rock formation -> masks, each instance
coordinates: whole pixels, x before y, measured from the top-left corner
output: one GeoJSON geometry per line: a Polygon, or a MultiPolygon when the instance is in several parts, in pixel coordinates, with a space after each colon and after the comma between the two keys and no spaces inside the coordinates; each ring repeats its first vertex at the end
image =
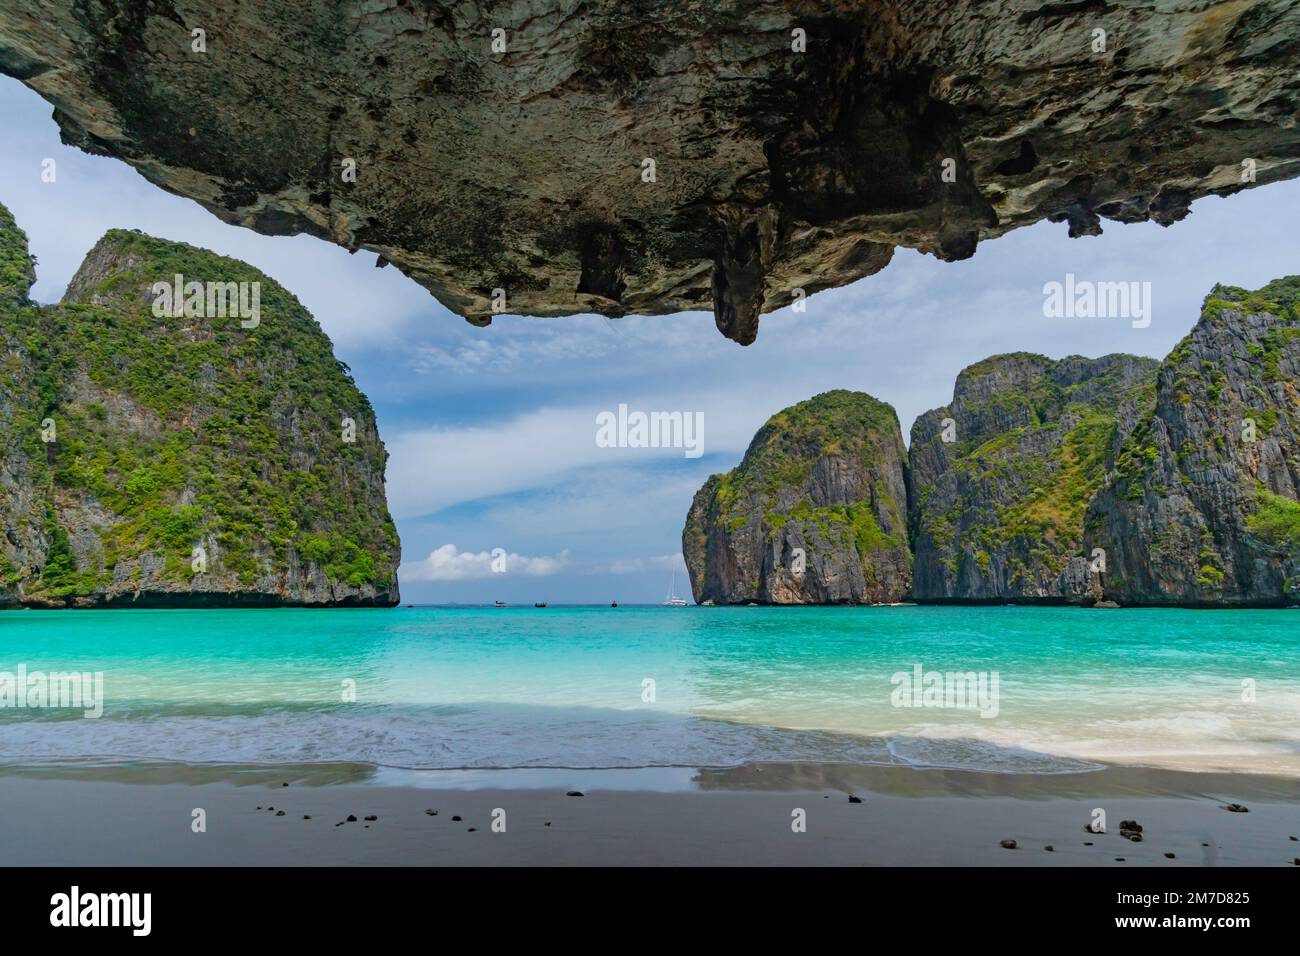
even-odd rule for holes
{"type": "Polygon", "coordinates": [[[1159,3],[903,0],[759,3],[754,0],[522,0],[514,4],[295,0],[189,0],[182,4],[97,0],[68,4],[10,0],[0,7],[0,67],[51,101],[65,141],[127,162],[161,187],[193,198],[225,220],[270,234],[309,233],[392,263],[469,321],[485,325],[496,310],[531,315],[666,313],[711,307],[722,333],[743,344],[753,341],[761,313],[881,270],[899,245],[951,260],[971,256],[978,242],[1044,219],[1067,223],[1071,235],[1096,234],[1102,220],[1175,222],[1193,200],[1295,176],[1300,170],[1300,8],[1291,0],[1169,0],[1159,3]]]}
{"type": "Polygon", "coordinates": [[[683,547],[695,600],[702,603],[840,604],[898,601],[909,591],[911,569],[906,522],[905,452],[895,410],[864,394],[837,389],[776,413],[755,435],[739,467],[724,475],[713,475],[695,497],[683,533],[683,547]]]}
{"type": "Polygon", "coordinates": [[[1217,607],[1276,607],[1300,604],[1300,277],[1288,277],[1254,292],[1217,285],[1207,298],[1199,323],[1162,363],[1127,355],[1055,360],[1027,353],[994,356],[961,372],[950,404],[917,418],[906,462],[889,432],[894,410],[858,393],[831,392],[778,414],[758,433],[737,470],[712,477],[695,497],[682,539],[696,599],[722,603],[858,603],[907,597],[921,602],[1167,605],[1217,607]],[[898,531],[899,479],[905,472],[910,534],[898,531]],[[801,579],[790,572],[793,549],[805,548],[808,569],[801,579]]]}
{"type": "Polygon", "coordinates": [[[374,414],[316,322],[288,292],[251,266],[199,249],[126,231],[111,231],[91,250],[59,305],[38,306],[27,299],[34,275],[24,236],[0,205],[0,607],[386,605],[397,603],[398,538],[385,503],[383,477],[386,453],[375,429],[374,414]],[[174,316],[163,310],[161,287],[173,286],[183,276],[174,316]]]}
{"type": "Polygon", "coordinates": [[[1106,598],[1125,604],[1213,606],[1277,606],[1300,603],[1300,277],[1288,277],[1254,292],[1217,285],[1206,299],[1199,322],[1160,367],[1154,410],[1142,418],[1125,443],[1113,475],[1087,511],[1087,546],[1103,548],[1107,562],[1104,584],[1106,598]]]}
{"type": "Polygon", "coordinates": [[[1110,355],[1094,360],[1073,356],[1056,362],[1038,354],[999,355],[965,369],[958,376],[951,405],[921,415],[911,428],[909,488],[915,553],[913,597],[922,601],[1059,602],[1101,598],[1099,579],[1083,549],[1083,514],[1105,477],[1126,434],[1153,403],[1157,361],[1124,355],[1110,355]]]}

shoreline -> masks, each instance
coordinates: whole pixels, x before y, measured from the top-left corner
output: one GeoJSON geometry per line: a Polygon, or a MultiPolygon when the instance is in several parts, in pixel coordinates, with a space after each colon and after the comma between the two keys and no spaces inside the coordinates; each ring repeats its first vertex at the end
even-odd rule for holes
{"type": "MultiPolygon", "coordinates": [[[[489,603],[407,603],[381,595],[371,598],[348,597],[332,602],[311,602],[293,601],[263,594],[229,600],[231,592],[194,592],[195,601],[188,594],[161,592],[136,598],[124,593],[107,599],[94,596],[68,597],[65,603],[43,600],[0,601],[0,612],[16,611],[232,610],[445,609],[541,610],[556,609],[603,609],[608,610],[666,608],[662,603],[620,602],[616,607],[604,602],[584,603],[547,602],[546,606],[520,601],[499,606],[489,603]],[[228,599],[224,604],[200,596],[208,593],[228,599]]],[[[972,608],[1075,608],[1089,610],[1184,610],[1201,611],[1300,610],[1300,605],[1285,602],[1177,603],[1118,603],[1111,601],[1082,602],[1051,598],[985,599],[905,597],[898,601],[879,603],[775,603],[756,601],[718,603],[714,601],[687,604],[687,608],[760,608],[869,609],[913,607],[972,608]]]]}
{"type": "Polygon", "coordinates": [[[755,764],[723,769],[662,768],[405,771],[354,764],[262,767],[143,763],[94,766],[72,763],[0,767],[0,835],[7,865],[624,865],[1143,866],[1290,865],[1300,854],[1294,779],[1121,767],[1069,774],[1009,774],[832,764],[755,764]],[[1120,823],[1130,819],[1144,826],[1141,843],[1120,836],[1120,823]],[[1106,833],[1085,832],[1097,809],[1106,811],[1106,833]],[[206,832],[192,832],[195,810],[202,810],[206,832]],[[1229,804],[1246,804],[1248,812],[1228,812],[1229,804]],[[801,812],[804,830],[791,828],[801,812]]]}

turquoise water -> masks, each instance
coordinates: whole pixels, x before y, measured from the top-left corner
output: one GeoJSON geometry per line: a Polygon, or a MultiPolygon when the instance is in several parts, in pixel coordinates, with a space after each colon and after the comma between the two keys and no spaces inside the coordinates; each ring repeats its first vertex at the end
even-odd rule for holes
{"type": "Polygon", "coordinates": [[[0,613],[0,670],[103,672],[104,701],[98,720],[70,708],[0,707],[0,762],[17,763],[49,758],[157,759],[196,762],[281,763],[352,761],[411,768],[522,767],[728,766],[753,761],[838,761],[1011,771],[1061,772],[1116,761],[1200,769],[1239,769],[1300,775],[1300,611],[1089,610],[1066,608],[569,608],[404,608],[385,610],[89,611],[0,613]],[[973,707],[899,706],[894,674],[913,674],[917,665],[928,671],[986,674],[983,711],[973,707]],[[1243,681],[1253,681],[1254,700],[1243,699],[1243,681]]]}

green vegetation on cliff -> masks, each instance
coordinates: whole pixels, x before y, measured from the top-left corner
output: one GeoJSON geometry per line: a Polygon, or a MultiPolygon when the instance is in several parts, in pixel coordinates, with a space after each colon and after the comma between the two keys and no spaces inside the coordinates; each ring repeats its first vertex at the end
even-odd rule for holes
{"type": "MultiPolygon", "coordinates": [[[[0,369],[0,398],[12,408],[0,429],[40,506],[6,515],[23,547],[10,547],[5,557],[11,589],[22,580],[24,600],[40,602],[142,590],[183,594],[197,587],[191,559],[197,546],[209,552],[200,590],[257,593],[292,603],[328,603],[333,598],[307,581],[312,565],[323,573],[331,590],[361,598],[394,592],[398,541],[383,495],[384,450],[374,430],[374,412],[314,319],[289,292],[251,266],[198,248],[114,229],[92,249],[61,305],[0,307],[0,342],[9,342],[8,358],[0,369]],[[178,274],[188,281],[260,284],[260,323],[243,328],[238,317],[155,317],[151,287],[178,274]],[[343,419],[356,421],[355,442],[344,441],[343,419]],[[44,442],[42,421],[53,425],[55,440],[44,442]]],[[[0,264],[6,284],[24,272],[10,251],[26,243],[5,211],[0,227],[0,264]]]]}
{"type": "Polygon", "coordinates": [[[830,391],[774,414],[756,434],[740,464],[728,474],[712,476],[697,495],[683,532],[683,546],[697,599],[725,603],[754,600],[778,603],[854,603],[900,599],[910,580],[910,559],[906,531],[905,455],[895,411],[863,392],[830,391]],[[805,571],[794,565],[806,559],[805,571]]]}
{"type": "Polygon", "coordinates": [[[1131,356],[1114,355],[1092,360],[1076,356],[1057,361],[1030,352],[994,356],[968,367],[959,375],[952,404],[921,416],[913,430],[911,453],[912,516],[916,551],[915,596],[924,599],[1060,599],[1063,576],[1081,556],[1084,518],[1088,503],[1102,486],[1119,440],[1124,408],[1146,409],[1154,403],[1156,362],[1131,356]],[[943,421],[949,420],[951,441],[944,442],[943,421]]]}

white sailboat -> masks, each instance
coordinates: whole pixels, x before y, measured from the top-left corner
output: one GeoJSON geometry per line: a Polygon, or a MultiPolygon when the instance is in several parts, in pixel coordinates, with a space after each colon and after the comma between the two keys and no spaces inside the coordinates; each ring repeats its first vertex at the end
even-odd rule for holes
{"type": "Polygon", "coordinates": [[[689,602],[678,595],[675,590],[675,571],[673,571],[671,580],[670,589],[665,601],[663,602],[664,606],[684,607],[689,606],[689,602]]]}

